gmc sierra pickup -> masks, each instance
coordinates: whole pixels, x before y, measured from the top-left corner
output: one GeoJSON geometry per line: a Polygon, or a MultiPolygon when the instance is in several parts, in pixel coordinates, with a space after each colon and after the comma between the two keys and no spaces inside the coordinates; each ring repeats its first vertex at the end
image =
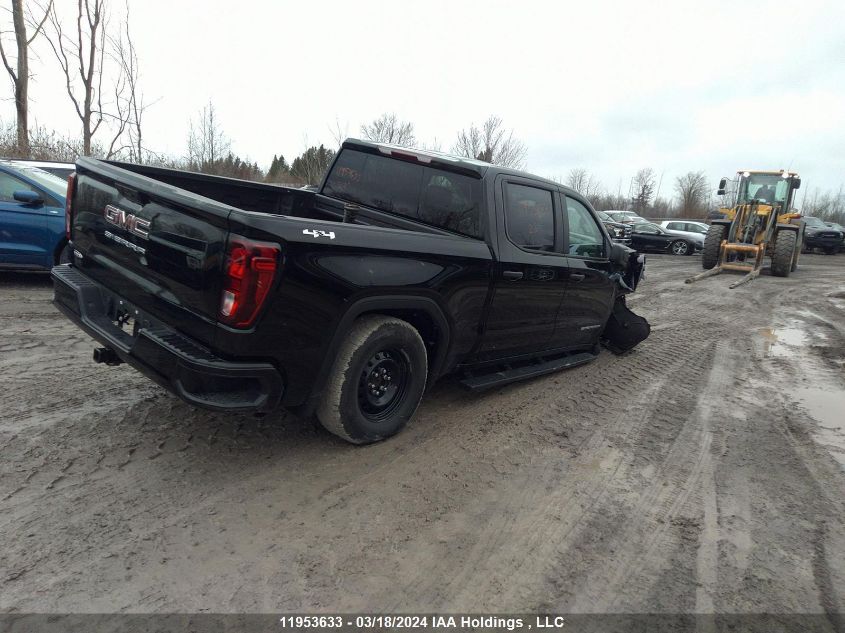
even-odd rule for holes
{"type": "Polygon", "coordinates": [[[217,410],[267,412],[281,405],[318,418],[328,430],[353,443],[373,442],[397,433],[413,415],[426,388],[444,374],[455,374],[467,387],[478,390],[580,364],[597,356],[601,342],[616,352],[628,350],[648,335],[648,323],[627,309],[624,298],[639,282],[645,260],[627,247],[613,243],[590,205],[574,191],[546,179],[468,159],[355,140],[345,141],[318,190],[296,189],[160,168],[81,158],[68,185],[66,218],[73,254],[71,263],[54,267],[55,306],[103,346],[95,350],[94,360],[112,365],[127,363],[193,405],[217,410]]]}

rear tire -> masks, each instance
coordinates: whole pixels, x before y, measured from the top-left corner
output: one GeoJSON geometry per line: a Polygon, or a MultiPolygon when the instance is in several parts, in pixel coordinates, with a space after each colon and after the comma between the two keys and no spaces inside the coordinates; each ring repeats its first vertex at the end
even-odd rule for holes
{"type": "Polygon", "coordinates": [[[724,225],[711,225],[705,238],[702,250],[702,267],[705,269],[712,269],[718,262],[719,254],[721,243],[726,237],[728,227],[724,225]]]}
{"type": "Polygon", "coordinates": [[[364,316],[355,322],[338,351],[329,376],[325,394],[316,411],[317,417],[328,431],[351,443],[358,444],[372,443],[389,437],[401,431],[416,411],[426,386],[428,365],[426,347],[417,330],[405,321],[380,315],[364,316]]]}
{"type": "Polygon", "coordinates": [[[783,277],[788,277],[792,269],[796,249],[798,248],[798,238],[797,231],[782,229],[776,233],[774,251],[772,257],[771,271],[774,276],[783,277]]]}

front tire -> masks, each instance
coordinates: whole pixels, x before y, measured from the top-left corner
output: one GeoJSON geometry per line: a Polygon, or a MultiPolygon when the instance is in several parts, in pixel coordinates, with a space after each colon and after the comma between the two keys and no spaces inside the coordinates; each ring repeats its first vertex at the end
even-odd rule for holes
{"type": "Polygon", "coordinates": [[[372,443],[394,435],[403,429],[416,411],[426,386],[428,368],[426,347],[416,329],[406,322],[395,318],[378,315],[361,317],[353,325],[339,349],[330,373],[325,394],[316,411],[317,417],[328,431],[351,443],[358,444],[372,443]]]}
{"type": "Polygon", "coordinates": [[[721,243],[727,237],[727,226],[715,224],[710,226],[706,235],[702,251],[702,267],[708,270],[713,268],[718,262],[721,243]]]}
{"type": "Polygon", "coordinates": [[[789,230],[779,230],[776,236],[774,250],[772,257],[771,271],[774,276],[783,277],[787,277],[791,272],[796,249],[798,248],[798,238],[797,231],[789,230]]]}
{"type": "Polygon", "coordinates": [[[799,224],[797,243],[793,257],[790,272],[795,272],[798,267],[798,263],[801,253],[803,253],[805,249],[805,228],[803,222],[799,224]]]}

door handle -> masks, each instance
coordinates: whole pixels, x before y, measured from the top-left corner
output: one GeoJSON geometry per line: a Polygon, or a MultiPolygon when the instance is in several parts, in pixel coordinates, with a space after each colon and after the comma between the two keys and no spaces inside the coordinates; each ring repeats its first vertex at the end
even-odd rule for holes
{"type": "Polygon", "coordinates": [[[570,273],[569,279],[574,282],[579,282],[585,279],[585,274],[576,272],[571,272],[573,273],[570,273]]]}
{"type": "Polygon", "coordinates": [[[514,271],[504,270],[503,273],[503,278],[510,281],[514,281],[522,279],[524,277],[524,273],[520,271],[514,271]]]}

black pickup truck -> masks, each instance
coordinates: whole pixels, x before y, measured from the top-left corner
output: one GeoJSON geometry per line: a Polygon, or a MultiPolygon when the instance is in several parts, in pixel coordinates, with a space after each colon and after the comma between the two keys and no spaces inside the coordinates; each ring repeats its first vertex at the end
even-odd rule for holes
{"type": "Polygon", "coordinates": [[[426,387],[445,374],[454,374],[471,389],[482,389],[593,360],[602,341],[616,351],[629,349],[648,335],[648,323],[627,309],[624,298],[638,283],[645,261],[628,247],[613,243],[588,203],[578,194],[551,181],[477,161],[347,139],[317,191],[275,186],[167,169],[82,158],[68,184],[67,230],[73,249],[72,263],[54,267],[55,306],[103,346],[94,352],[96,362],[129,364],[191,404],[215,410],[266,412],[282,406],[317,417],[328,430],[355,444],[375,441],[397,433],[413,415],[426,387]]]}

